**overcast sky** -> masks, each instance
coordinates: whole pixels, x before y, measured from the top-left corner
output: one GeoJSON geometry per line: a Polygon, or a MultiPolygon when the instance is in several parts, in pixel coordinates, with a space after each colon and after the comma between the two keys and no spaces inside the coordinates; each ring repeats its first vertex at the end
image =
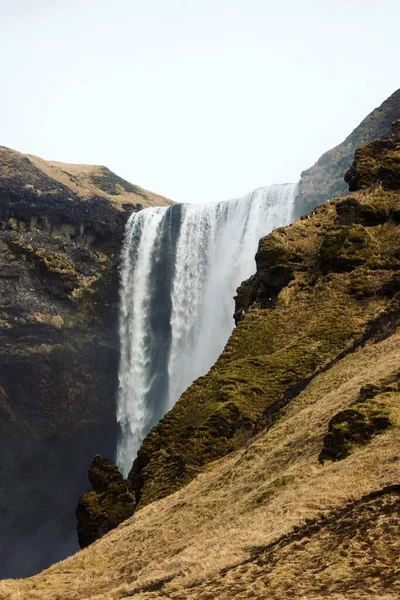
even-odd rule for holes
{"type": "Polygon", "coordinates": [[[0,143],[24,152],[66,162],[103,164],[130,181],[181,202],[214,201],[236,197],[263,185],[297,180],[301,171],[313,164],[322,152],[342,141],[367,114],[400,86],[399,68],[400,58],[400,1],[391,0],[106,0],[0,0],[0,54],[1,58],[0,143]]]}

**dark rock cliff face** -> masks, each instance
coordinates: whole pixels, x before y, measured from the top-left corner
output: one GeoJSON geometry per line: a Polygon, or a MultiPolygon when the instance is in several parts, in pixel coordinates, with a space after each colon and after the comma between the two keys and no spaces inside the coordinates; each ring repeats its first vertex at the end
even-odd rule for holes
{"type": "Polygon", "coordinates": [[[400,90],[397,90],[378,108],[371,112],[351,134],[340,144],[322,155],[312,167],[302,172],[299,184],[298,195],[295,202],[295,219],[308,212],[317,205],[332,198],[341,196],[346,194],[348,189],[344,179],[345,174],[352,164],[356,149],[360,146],[387,135],[393,122],[400,118],[400,90]]]}
{"type": "MultiPolygon", "coordinates": [[[[113,458],[116,446],[115,404],[119,354],[117,323],[118,301],[118,265],[125,223],[131,212],[142,207],[136,193],[122,189],[122,202],[116,203],[106,195],[125,182],[104,168],[91,168],[93,176],[90,185],[84,168],[50,163],[21,155],[0,147],[0,531],[0,577],[19,577],[33,573],[77,550],[75,509],[77,500],[86,486],[87,470],[95,453],[113,458]],[[67,171],[70,167],[74,180],[71,184],[67,171]]],[[[140,191],[142,204],[146,206],[146,191],[130,186],[140,191]]],[[[160,204],[169,202],[160,198],[160,204]]]]}

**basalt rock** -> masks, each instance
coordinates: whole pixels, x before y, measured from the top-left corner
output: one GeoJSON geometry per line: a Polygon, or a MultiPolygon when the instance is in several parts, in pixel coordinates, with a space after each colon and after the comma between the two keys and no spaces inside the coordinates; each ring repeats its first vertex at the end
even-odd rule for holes
{"type": "Polygon", "coordinates": [[[0,147],[0,500],[0,577],[24,576],[42,569],[77,549],[75,511],[77,501],[86,483],[86,466],[97,452],[110,456],[115,452],[117,433],[115,413],[119,351],[117,324],[120,252],[125,224],[130,214],[143,206],[168,205],[169,201],[128,183],[104,167],[52,163],[0,147]]]}
{"type": "Polygon", "coordinates": [[[87,546],[130,517],[134,512],[136,504],[135,498],[129,481],[125,480],[116,466],[111,464],[106,458],[96,455],[88,472],[89,479],[93,490],[84,494],[80,498],[76,512],[78,522],[77,526],[79,543],[82,548],[87,546]]]}

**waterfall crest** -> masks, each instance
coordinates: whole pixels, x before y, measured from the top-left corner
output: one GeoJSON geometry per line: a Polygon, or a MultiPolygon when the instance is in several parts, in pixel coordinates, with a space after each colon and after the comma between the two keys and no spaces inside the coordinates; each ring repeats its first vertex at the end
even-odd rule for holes
{"type": "Polygon", "coordinates": [[[186,388],[198,377],[205,374],[218,358],[233,328],[234,295],[239,284],[256,270],[254,258],[259,239],[277,227],[290,223],[297,187],[296,183],[260,188],[240,199],[212,204],[197,205],[191,204],[146,209],[132,215],[128,221],[122,254],[120,314],[120,337],[121,351],[117,419],[121,431],[117,452],[117,463],[122,472],[127,475],[143,438],[174,404],[186,388]]]}

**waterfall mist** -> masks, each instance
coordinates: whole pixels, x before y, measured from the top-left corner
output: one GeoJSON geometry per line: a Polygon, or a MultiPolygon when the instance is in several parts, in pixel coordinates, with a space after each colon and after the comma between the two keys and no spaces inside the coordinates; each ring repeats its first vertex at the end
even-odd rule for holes
{"type": "Polygon", "coordinates": [[[238,285],[255,271],[255,255],[260,237],[290,222],[297,184],[284,184],[261,188],[240,199],[212,204],[196,205],[192,204],[146,209],[132,215],[127,225],[122,256],[120,317],[120,335],[121,351],[117,418],[120,428],[120,437],[117,450],[117,464],[126,477],[141,442],[148,432],[176,402],[184,390],[198,377],[205,374],[218,358],[233,328],[234,296],[238,285]]]}

